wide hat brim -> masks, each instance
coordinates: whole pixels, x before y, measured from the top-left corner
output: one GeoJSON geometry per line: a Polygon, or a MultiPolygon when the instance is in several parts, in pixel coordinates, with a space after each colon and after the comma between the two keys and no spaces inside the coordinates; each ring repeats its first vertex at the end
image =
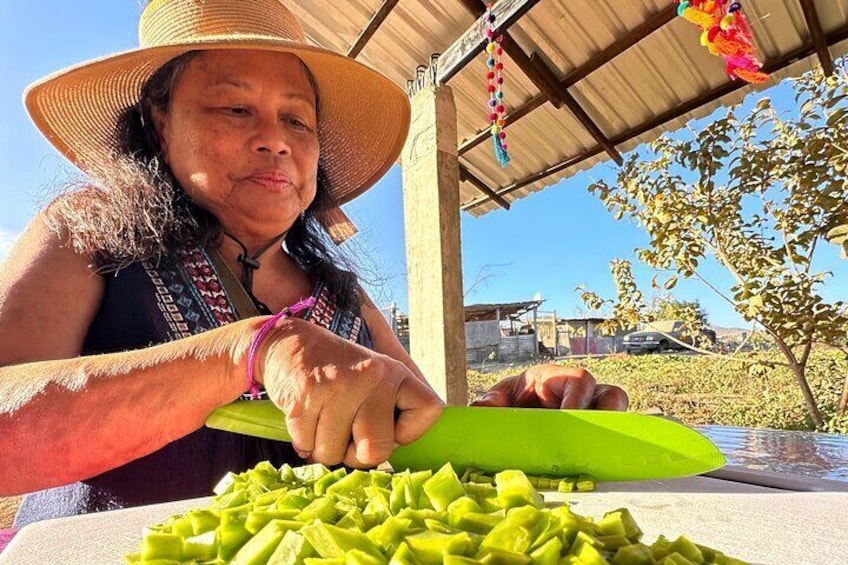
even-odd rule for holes
{"type": "Polygon", "coordinates": [[[142,86],[152,74],[169,60],[193,50],[252,49],[294,54],[302,60],[313,74],[319,95],[318,128],[321,167],[326,175],[332,197],[338,205],[349,201],[375,184],[399,157],[409,130],[410,106],[407,96],[399,87],[372,69],[345,56],[323,49],[267,36],[207,36],[200,40],[139,48],[93,60],[55,73],[30,85],[24,93],[24,102],[33,122],[57,150],[85,172],[92,173],[118,150],[117,119],[126,109],[138,104],[142,86]]]}

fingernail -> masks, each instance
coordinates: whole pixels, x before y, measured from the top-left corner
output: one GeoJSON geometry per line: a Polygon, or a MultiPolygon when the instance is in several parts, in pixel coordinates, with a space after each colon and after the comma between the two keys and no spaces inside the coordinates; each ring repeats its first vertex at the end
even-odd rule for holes
{"type": "Polygon", "coordinates": [[[296,450],[297,453],[300,458],[304,459],[308,459],[311,454],[310,452],[300,451],[301,450],[296,450]]]}

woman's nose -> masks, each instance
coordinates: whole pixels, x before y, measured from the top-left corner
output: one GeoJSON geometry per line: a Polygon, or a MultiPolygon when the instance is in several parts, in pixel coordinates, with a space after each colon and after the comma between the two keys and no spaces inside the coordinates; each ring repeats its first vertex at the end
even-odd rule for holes
{"type": "Polygon", "coordinates": [[[290,153],[291,149],[288,137],[284,127],[277,119],[262,119],[257,124],[256,132],[252,141],[252,149],[257,152],[262,153],[269,153],[275,155],[285,155],[290,153]]]}

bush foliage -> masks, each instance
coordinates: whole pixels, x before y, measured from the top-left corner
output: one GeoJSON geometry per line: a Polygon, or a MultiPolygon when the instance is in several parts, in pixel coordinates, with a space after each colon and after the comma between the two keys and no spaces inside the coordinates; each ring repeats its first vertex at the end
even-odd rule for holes
{"type": "MultiPolygon", "coordinates": [[[[586,368],[601,382],[618,385],[627,391],[631,400],[631,410],[640,411],[656,408],[691,425],[722,425],[791,430],[815,430],[794,375],[788,368],[779,366],[772,368],[740,363],[731,359],[706,356],[680,355],[652,355],[630,356],[622,354],[606,358],[576,360],[558,363],[564,365],[578,365],[586,368]]],[[[836,412],[848,366],[843,353],[828,348],[815,348],[809,362],[808,375],[810,385],[820,404],[826,431],[848,434],[848,417],[838,421],[836,412]]],[[[487,373],[468,371],[469,394],[472,398],[486,390],[497,381],[520,372],[524,367],[518,366],[487,373]]],[[[780,360],[777,353],[750,353],[764,360],[780,360]]]]}

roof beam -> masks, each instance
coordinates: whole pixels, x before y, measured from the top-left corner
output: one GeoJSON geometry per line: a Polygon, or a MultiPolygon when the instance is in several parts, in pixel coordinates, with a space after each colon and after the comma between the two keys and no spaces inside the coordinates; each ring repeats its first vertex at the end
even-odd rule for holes
{"type": "Polygon", "coordinates": [[[510,203],[500,196],[475,175],[469,171],[467,167],[461,164],[459,166],[459,176],[461,181],[467,181],[499,205],[506,210],[510,210],[510,203]]]}
{"type": "MultiPolygon", "coordinates": [[[[466,8],[478,18],[458,39],[439,56],[436,80],[437,84],[444,84],[460,71],[475,57],[484,50],[487,42],[484,30],[488,27],[485,18],[485,6],[475,0],[462,0],[466,8]],[[477,9],[471,6],[476,3],[477,9]]],[[[515,23],[541,0],[500,0],[493,8],[496,19],[496,34],[504,33],[509,27],[515,23]]]]}
{"type": "MultiPolygon", "coordinates": [[[[598,53],[588,61],[567,75],[560,82],[560,87],[566,89],[572,86],[631,47],[635,45],[676,18],[676,5],[673,4],[657,12],[642,24],[598,53]]],[[[547,100],[543,94],[538,94],[505,116],[504,129],[544,104],[547,100]]],[[[471,138],[460,144],[459,155],[466,153],[490,137],[490,128],[486,127],[480,130],[471,138]]],[[[467,0],[473,2],[477,0],[467,0]]]]}
{"type": "MultiPolygon", "coordinates": [[[[742,80],[731,80],[696,97],[658,116],[649,122],[628,130],[612,138],[612,142],[617,145],[631,140],[649,131],[713,101],[749,85],[742,80]]],[[[495,192],[501,197],[602,153],[604,149],[598,145],[594,147],[501,189],[495,192]]],[[[813,43],[809,43],[772,61],[767,62],[763,67],[764,72],[773,73],[817,52],[813,43]]],[[[830,46],[848,39],[848,24],[825,35],[826,46],[830,46]]],[[[469,210],[489,201],[484,198],[462,205],[461,210],[469,210]]]]}
{"type": "Polygon", "coordinates": [[[553,83],[561,100],[594,139],[610,156],[618,165],[623,164],[623,158],[607,137],[574,97],[569,92],[566,88],[561,86],[557,81],[557,77],[544,60],[537,53],[533,53],[530,57],[530,62],[546,80],[553,83]]]}
{"type": "Polygon", "coordinates": [[[531,59],[509,34],[503,34],[502,46],[504,51],[515,63],[524,74],[538,88],[545,98],[553,104],[557,109],[561,108],[564,102],[560,93],[558,81],[555,76],[551,79],[552,71],[546,67],[543,69],[532,63],[531,59]]]}
{"type": "Polygon", "coordinates": [[[830,55],[815,5],[813,0],[800,0],[800,1],[807,27],[809,31],[820,62],[826,76],[832,75],[835,70],[833,60],[830,55]]]}
{"type": "Polygon", "coordinates": [[[348,57],[355,59],[387,17],[398,2],[400,0],[384,0],[372,17],[366,26],[361,32],[349,49],[347,53],[348,57]]]}

